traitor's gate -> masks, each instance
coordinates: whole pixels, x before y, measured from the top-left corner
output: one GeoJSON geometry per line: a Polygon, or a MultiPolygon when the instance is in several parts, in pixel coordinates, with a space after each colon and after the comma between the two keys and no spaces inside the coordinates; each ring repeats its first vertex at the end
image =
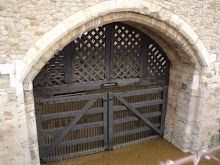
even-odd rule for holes
{"type": "Polygon", "coordinates": [[[144,33],[133,27],[127,24],[117,22],[95,28],[85,33],[70,43],[61,51],[55,54],[53,58],[44,66],[34,80],[34,88],[36,116],[40,157],[43,162],[58,160],[105,150],[109,150],[161,136],[163,135],[167,96],[167,90],[169,75],[170,62],[166,55],[159,45],[144,33]]]}

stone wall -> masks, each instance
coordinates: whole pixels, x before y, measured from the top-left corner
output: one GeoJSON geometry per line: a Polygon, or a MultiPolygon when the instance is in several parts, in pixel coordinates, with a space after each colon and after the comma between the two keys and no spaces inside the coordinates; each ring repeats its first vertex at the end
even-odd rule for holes
{"type": "MultiPolygon", "coordinates": [[[[126,10],[135,12],[139,12],[143,15],[151,15],[147,17],[138,16],[142,21],[149,20],[149,25],[146,21],[146,26],[136,26],[151,34],[167,53],[172,60],[170,79],[169,96],[167,110],[165,139],[167,139],[183,150],[193,150],[201,147],[213,145],[219,143],[216,137],[220,128],[220,52],[220,2],[216,0],[186,0],[182,1],[172,0],[166,0],[162,1],[158,0],[128,0],[127,4],[122,3],[118,0],[109,1],[111,5],[106,7],[106,5],[100,5],[105,0],[13,0],[1,0],[0,3],[0,112],[0,161],[4,164],[39,164],[38,148],[37,144],[35,119],[32,88],[32,80],[46,62],[54,53],[58,49],[62,49],[64,43],[80,34],[84,30],[91,28],[103,23],[106,20],[116,19],[117,14],[106,17],[101,17],[95,21],[93,21],[77,30],[71,29],[66,37],[53,45],[49,42],[50,50],[44,52],[40,50],[42,57],[35,56],[37,41],[47,35],[59,23],[68,18],[74,23],[83,16],[85,20],[91,17],[100,17],[95,14],[107,8],[113,8],[121,5],[127,5],[126,10]],[[172,25],[168,18],[162,18],[170,15],[163,11],[168,11],[186,22],[194,30],[197,35],[191,32],[192,39],[177,34],[179,30],[184,36],[184,29],[180,28],[174,31],[176,36],[172,38],[167,24],[160,24],[161,28],[155,29],[153,25],[159,23],[155,19],[162,20],[172,25]],[[202,42],[209,53],[207,65],[200,65],[199,57],[204,51],[202,42]],[[198,34],[201,43],[196,39],[197,48],[193,46],[196,44],[190,44],[198,34]],[[22,71],[24,63],[30,64],[27,66],[28,73],[24,74],[22,71]],[[85,12],[77,17],[70,17],[80,11],[85,11],[85,12]],[[100,8],[93,8],[93,12],[85,9],[96,5],[100,8]],[[145,3],[152,7],[144,9],[145,3]],[[18,80],[18,77],[23,77],[25,80],[18,80]],[[166,31],[159,30],[165,27],[166,31]],[[195,50],[201,48],[201,52],[195,50]]],[[[119,14],[121,18],[135,18],[131,13],[119,14]]],[[[57,28],[51,33],[55,36],[49,36],[48,40],[56,38],[57,28]]]]}

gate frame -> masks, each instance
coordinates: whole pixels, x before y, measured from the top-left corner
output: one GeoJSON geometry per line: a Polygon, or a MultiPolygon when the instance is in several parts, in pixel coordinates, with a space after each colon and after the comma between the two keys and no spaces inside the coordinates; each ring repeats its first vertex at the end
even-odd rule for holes
{"type": "MultiPolygon", "coordinates": [[[[36,113],[38,133],[39,140],[38,141],[40,149],[41,161],[43,162],[60,160],[77,156],[98,152],[106,150],[110,150],[115,149],[122,146],[126,146],[135,143],[141,142],[161,136],[163,136],[164,126],[165,112],[164,105],[166,105],[167,99],[165,96],[167,95],[167,84],[163,84],[162,87],[155,87],[147,89],[138,89],[125,92],[109,92],[90,94],[86,94],[74,96],[63,96],[47,98],[40,98],[35,100],[36,108],[36,113]],[[73,141],[80,143],[79,142],[83,139],[79,139],[71,140],[66,142],[62,142],[66,134],[74,128],[80,120],[88,111],[95,102],[96,100],[101,98],[103,101],[102,109],[103,121],[102,119],[103,127],[103,133],[102,135],[87,137],[86,139],[91,138],[98,138],[99,140],[103,140],[104,144],[102,148],[96,148],[87,151],[73,152],[67,155],[65,154],[53,157],[46,158],[52,151],[64,143],[68,143],[70,145],[74,145],[73,141]],[[54,119],[54,115],[52,117],[46,115],[42,116],[40,109],[40,105],[50,105],[60,103],[72,102],[84,100],[88,101],[83,106],[81,110],[74,111],[70,111],[68,114],[74,117],[67,126],[63,127],[59,132],[59,134],[51,144],[43,144],[44,137],[47,133],[43,135],[41,131],[45,131],[42,127],[41,122],[47,120],[54,119]],[[139,118],[140,121],[144,121],[145,124],[146,125],[136,129],[127,130],[129,133],[122,131],[114,133],[114,124],[125,123],[133,120],[130,119],[123,122],[119,121],[122,119],[113,120],[113,114],[115,111],[113,103],[113,98],[121,102],[125,108],[133,113],[135,117],[139,118]],[[138,108],[146,107],[154,105],[161,105],[161,113],[155,116],[151,114],[152,112],[142,115],[136,108],[136,104],[135,106],[131,105],[136,103],[130,103],[123,98],[124,97],[135,96],[139,95],[157,93],[161,92],[162,96],[159,100],[148,100],[144,102],[137,101],[138,108]],[[138,129],[142,131],[152,130],[159,134],[157,135],[150,135],[146,137],[114,145],[113,142],[114,137],[136,134],[138,129]],[[148,120],[147,118],[159,116],[161,117],[159,125],[160,129],[157,128],[155,124],[148,120]],[[104,137],[100,139],[101,138],[99,136],[104,137]]],[[[58,115],[67,112],[60,112],[54,114],[58,115]]],[[[53,129],[48,133],[52,132],[57,133],[53,129]]],[[[61,115],[61,118],[65,118],[65,115],[61,115]]],[[[119,109],[116,111],[121,111],[124,109],[119,109]]],[[[63,145],[66,146],[66,144],[63,145]]]]}

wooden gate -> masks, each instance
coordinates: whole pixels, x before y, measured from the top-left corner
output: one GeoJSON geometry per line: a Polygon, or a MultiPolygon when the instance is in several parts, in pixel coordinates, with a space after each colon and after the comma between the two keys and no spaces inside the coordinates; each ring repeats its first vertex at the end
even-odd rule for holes
{"type": "Polygon", "coordinates": [[[158,137],[163,135],[167,96],[167,92],[170,62],[163,51],[156,42],[138,30],[124,23],[112,23],[92,30],[84,34],[66,46],[63,50],[59,52],[47,63],[34,80],[34,90],[36,110],[36,116],[40,157],[42,161],[48,161],[59,160],[84,154],[87,154],[116,148],[158,137]]]}

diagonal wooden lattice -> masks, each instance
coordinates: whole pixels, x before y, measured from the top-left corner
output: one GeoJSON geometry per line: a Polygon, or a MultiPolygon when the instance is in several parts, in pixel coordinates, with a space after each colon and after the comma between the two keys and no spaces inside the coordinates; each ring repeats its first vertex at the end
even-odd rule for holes
{"type": "Polygon", "coordinates": [[[163,51],[159,46],[158,44],[153,41],[147,44],[146,42],[145,47],[144,45],[146,51],[144,51],[144,53],[146,61],[145,64],[146,62],[145,72],[146,70],[146,77],[151,78],[151,77],[156,78],[154,77],[160,78],[158,77],[164,78],[162,77],[167,77],[169,72],[169,68],[170,62],[166,55],[163,51]]]}
{"type": "Polygon", "coordinates": [[[131,29],[128,27],[124,25],[116,24],[114,27],[114,32],[112,44],[113,44],[112,49],[112,67],[113,65],[112,72],[112,78],[137,78],[139,75],[139,64],[140,48],[141,36],[140,32],[136,31],[135,29],[131,29]]]}
{"type": "Polygon", "coordinates": [[[155,78],[160,79],[168,78],[169,74],[169,68],[170,62],[165,53],[155,41],[140,31],[124,23],[112,23],[91,30],[85,33],[80,37],[77,38],[64,48],[64,50],[55,55],[44,67],[34,80],[34,87],[50,87],[58,85],[70,84],[77,82],[88,82],[101,81],[113,79],[140,78],[148,79],[155,78]]]}
{"type": "Polygon", "coordinates": [[[63,52],[57,52],[59,53],[55,54],[53,58],[47,62],[47,63],[36,77],[34,80],[34,86],[39,87],[49,87],[57,85],[61,85],[64,84],[64,55],[61,53],[63,52]]]}
{"type": "Polygon", "coordinates": [[[74,73],[73,74],[75,82],[85,82],[103,80],[104,78],[105,48],[105,27],[98,27],[82,35],[83,36],[74,40],[75,45],[75,49],[74,60],[73,62],[75,67],[74,69],[74,73]]]}

